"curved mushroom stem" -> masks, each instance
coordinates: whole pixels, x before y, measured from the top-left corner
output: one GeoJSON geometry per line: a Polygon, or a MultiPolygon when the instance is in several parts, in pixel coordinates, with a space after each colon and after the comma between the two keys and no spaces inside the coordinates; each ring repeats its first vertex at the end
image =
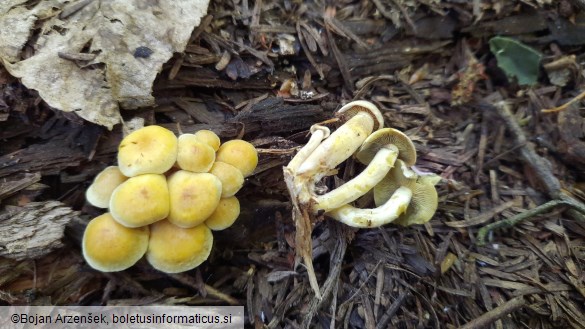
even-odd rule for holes
{"type": "Polygon", "coordinates": [[[319,145],[314,150],[298,168],[297,174],[307,177],[311,177],[316,181],[320,180],[322,177],[352,155],[361,145],[368,135],[372,133],[374,126],[374,120],[370,114],[361,112],[355,115],[335,131],[319,145]]]}
{"type": "Polygon", "coordinates": [[[315,124],[310,127],[311,136],[309,140],[306,145],[302,147],[289,163],[287,167],[295,173],[299,167],[307,158],[319,145],[322,141],[330,135],[330,131],[327,127],[315,124]]]}
{"type": "Polygon", "coordinates": [[[329,211],[338,208],[355,200],[365,194],[383,179],[394,165],[398,155],[398,148],[393,145],[388,145],[378,151],[376,155],[364,170],[359,175],[337,188],[323,195],[317,196],[313,198],[315,203],[312,207],[313,213],[320,210],[329,211]]]}
{"type": "Polygon", "coordinates": [[[408,188],[400,186],[388,201],[379,207],[371,209],[360,209],[349,205],[345,205],[325,214],[349,226],[360,228],[365,228],[378,227],[389,223],[398,218],[401,214],[405,212],[412,197],[412,191],[408,188]]]}

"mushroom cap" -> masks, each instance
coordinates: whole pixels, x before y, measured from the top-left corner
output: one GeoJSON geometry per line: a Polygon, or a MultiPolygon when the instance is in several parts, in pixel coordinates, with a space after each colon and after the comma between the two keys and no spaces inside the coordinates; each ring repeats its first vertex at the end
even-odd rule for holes
{"type": "Polygon", "coordinates": [[[368,113],[372,117],[374,121],[374,125],[373,130],[376,131],[384,126],[384,119],[382,114],[378,108],[373,103],[363,100],[359,100],[348,103],[341,108],[337,112],[337,116],[341,117],[343,121],[347,121],[358,113],[363,112],[368,113]]]}
{"type": "Polygon", "coordinates": [[[399,151],[398,158],[404,161],[409,166],[415,165],[416,159],[416,149],[410,138],[400,131],[393,128],[382,128],[372,133],[364,142],[356,154],[356,158],[363,164],[368,164],[373,158],[379,149],[389,144],[395,145],[399,151]]]}
{"type": "Polygon", "coordinates": [[[310,130],[309,130],[311,134],[315,134],[317,131],[321,131],[323,134],[322,140],[330,136],[330,130],[328,127],[317,124],[313,124],[310,128],[310,130]]]}
{"type": "Polygon", "coordinates": [[[194,133],[194,134],[198,140],[205,143],[210,146],[216,151],[219,149],[221,142],[219,136],[212,131],[210,130],[200,130],[194,133]]]}
{"type": "Polygon", "coordinates": [[[168,185],[170,197],[170,211],[168,215],[168,220],[175,225],[185,228],[194,227],[204,222],[215,210],[219,203],[221,197],[222,187],[221,181],[215,175],[208,173],[194,173],[180,169],[168,178],[168,185]]]}
{"type": "Polygon", "coordinates": [[[211,168],[209,172],[217,177],[221,181],[222,187],[222,192],[221,197],[224,198],[230,197],[236,194],[240,190],[243,185],[244,181],[244,177],[238,168],[226,163],[220,161],[216,161],[211,168]]]}
{"type": "Polygon", "coordinates": [[[238,199],[234,196],[230,197],[221,199],[218,206],[214,212],[204,223],[213,231],[222,230],[231,227],[238,217],[240,213],[240,204],[238,199]]]}
{"type": "Polygon", "coordinates": [[[113,190],[129,178],[124,176],[117,166],[108,166],[97,175],[92,183],[88,188],[86,192],[86,200],[92,205],[99,208],[108,208],[113,190]]]}
{"type": "Polygon", "coordinates": [[[108,212],[91,220],[87,226],[84,233],[82,243],[82,252],[85,259],[90,266],[95,269],[104,272],[110,272],[121,271],[134,265],[146,252],[148,245],[150,231],[148,226],[137,228],[129,228],[119,224],[108,212]]]}
{"type": "Polygon", "coordinates": [[[258,163],[258,153],[254,146],[248,142],[241,140],[232,140],[222,144],[219,148],[216,155],[216,161],[227,163],[239,169],[244,177],[248,177],[252,174],[258,163]]]}
{"type": "Polygon", "coordinates": [[[152,225],[151,230],[150,239],[146,256],[147,261],[157,270],[168,273],[177,273],[190,270],[198,266],[208,258],[212,248],[213,242],[213,236],[211,230],[204,224],[189,228],[182,228],[172,224],[167,220],[163,220],[152,225]]]}
{"type": "Polygon", "coordinates": [[[212,166],[215,160],[215,150],[206,143],[198,138],[193,134],[182,134],[178,139],[177,163],[179,168],[193,172],[208,172],[212,166]]]}
{"type": "Polygon", "coordinates": [[[377,206],[384,204],[400,186],[403,186],[411,189],[415,186],[417,179],[416,173],[409,168],[404,161],[397,159],[392,169],[386,175],[373,189],[374,201],[377,206]]]}
{"type": "Polygon", "coordinates": [[[136,130],[124,138],[121,142],[118,149],[118,164],[122,173],[126,176],[131,177],[142,174],[162,174],[171,168],[176,161],[178,144],[177,139],[173,132],[160,126],[152,125],[136,130]]]}
{"type": "Polygon", "coordinates": [[[168,217],[170,204],[169,191],[165,176],[160,174],[145,174],[130,178],[116,188],[112,194],[109,206],[113,218],[121,224],[128,227],[139,227],[147,225],[168,217]]]}
{"type": "Polygon", "coordinates": [[[418,177],[416,184],[412,190],[413,194],[412,198],[405,212],[394,222],[399,225],[406,226],[418,224],[423,224],[429,221],[435,213],[438,206],[438,195],[434,185],[441,179],[436,175],[427,175],[418,177]]]}

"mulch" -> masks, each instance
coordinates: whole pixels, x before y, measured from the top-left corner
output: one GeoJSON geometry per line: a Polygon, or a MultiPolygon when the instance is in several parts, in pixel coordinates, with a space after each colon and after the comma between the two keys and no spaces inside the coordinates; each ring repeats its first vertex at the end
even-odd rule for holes
{"type": "MultiPolygon", "coordinates": [[[[114,162],[122,128],[109,131],[48,107],[34,91],[27,90],[0,68],[0,217],[0,299],[3,304],[150,305],[245,305],[248,328],[585,328],[585,222],[578,210],[585,198],[585,113],[579,102],[560,112],[544,113],[540,110],[562,105],[581,92],[584,39],[582,1],[455,1],[365,1],[311,2],[262,0],[254,2],[213,0],[207,16],[197,28],[184,54],[177,54],[158,77],[154,87],[157,107],[122,113],[125,119],[140,116],[148,124],[160,124],[178,133],[210,128],[224,140],[240,137],[253,143],[260,151],[260,164],[239,194],[243,214],[232,228],[216,234],[211,258],[194,271],[169,275],[152,270],[144,260],[122,273],[99,273],[84,263],[79,244],[85,223],[101,211],[84,203],[85,190],[99,171],[114,162]],[[357,98],[372,101],[383,111],[386,124],[409,134],[418,149],[417,169],[441,175],[439,209],[430,223],[406,228],[390,224],[382,228],[355,230],[325,218],[315,224],[312,238],[315,273],[326,298],[315,299],[303,265],[295,267],[294,223],[281,169],[305,141],[311,124],[332,118],[340,105],[357,98]],[[521,87],[499,69],[487,41],[498,34],[512,37],[545,54],[537,85],[521,87]],[[68,224],[61,242],[46,241],[29,250],[9,238],[19,231],[34,235],[43,221],[68,224]],[[477,238],[479,230],[488,224],[521,216],[529,214],[512,226],[485,231],[487,242],[477,238]],[[572,203],[536,209],[539,205],[569,197],[572,203]]],[[[331,189],[355,173],[355,166],[343,166],[336,175],[323,183],[331,189]]]]}

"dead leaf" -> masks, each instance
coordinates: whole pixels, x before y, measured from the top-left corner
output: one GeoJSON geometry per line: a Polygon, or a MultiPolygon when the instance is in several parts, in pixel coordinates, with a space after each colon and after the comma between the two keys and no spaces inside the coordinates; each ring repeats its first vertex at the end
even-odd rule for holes
{"type": "Polygon", "coordinates": [[[68,112],[75,112],[84,119],[110,128],[120,121],[119,108],[132,109],[155,104],[151,94],[153,81],[165,62],[176,52],[183,52],[192,32],[207,11],[208,0],[146,2],[139,0],[116,1],[92,0],[67,1],[63,0],[44,0],[29,8],[24,0],[11,0],[0,3],[0,26],[11,26],[0,30],[0,58],[10,74],[22,79],[23,85],[38,91],[40,95],[50,106],[68,112]],[[34,55],[22,60],[23,46],[30,42],[34,51],[34,55]],[[92,58],[75,54],[94,54],[96,59],[85,61],[75,61],[70,58],[92,58]],[[38,28],[40,32],[37,38],[33,33],[38,28]],[[58,56],[65,53],[71,56],[58,56]]]}

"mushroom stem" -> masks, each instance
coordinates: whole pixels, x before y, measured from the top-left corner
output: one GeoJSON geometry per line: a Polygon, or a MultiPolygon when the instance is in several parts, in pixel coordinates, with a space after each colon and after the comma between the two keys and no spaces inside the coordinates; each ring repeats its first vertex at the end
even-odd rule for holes
{"type": "Polygon", "coordinates": [[[378,151],[374,158],[360,174],[336,189],[323,195],[314,197],[315,204],[313,206],[313,213],[320,210],[329,211],[338,208],[355,200],[369,191],[383,179],[394,165],[398,155],[398,148],[393,145],[388,145],[378,151]]]}
{"type": "Polygon", "coordinates": [[[412,191],[408,188],[400,186],[388,201],[379,207],[371,209],[360,209],[349,205],[345,205],[325,214],[349,226],[360,228],[365,228],[378,227],[389,223],[398,218],[401,214],[405,212],[412,197],[412,191]]]}
{"type": "Polygon", "coordinates": [[[312,177],[316,182],[320,179],[329,171],[351,156],[361,145],[368,135],[372,133],[374,126],[374,120],[370,114],[361,112],[355,115],[341,126],[319,145],[314,150],[299,167],[297,173],[299,176],[312,177]]]}
{"type": "Polygon", "coordinates": [[[302,147],[298,153],[292,159],[286,167],[290,169],[295,173],[299,167],[307,158],[319,145],[322,141],[330,135],[330,131],[327,127],[315,124],[310,127],[311,136],[309,140],[306,145],[302,147]]]}

